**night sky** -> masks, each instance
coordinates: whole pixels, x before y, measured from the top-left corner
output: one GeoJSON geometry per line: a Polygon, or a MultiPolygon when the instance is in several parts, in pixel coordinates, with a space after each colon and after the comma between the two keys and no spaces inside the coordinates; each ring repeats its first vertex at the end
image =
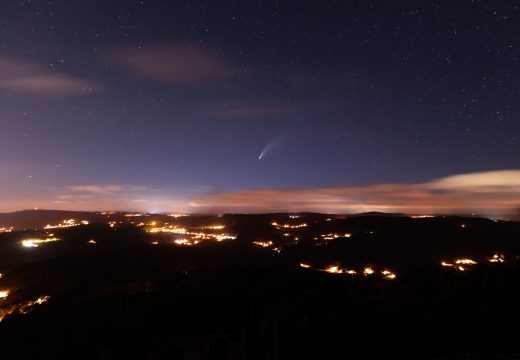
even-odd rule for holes
{"type": "Polygon", "coordinates": [[[328,212],[379,211],[459,211],[508,212],[520,205],[520,4],[516,1],[233,1],[90,0],[72,1],[8,0],[0,4],[0,211],[30,208],[167,211],[239,211],[308,210],[328,212]]]}

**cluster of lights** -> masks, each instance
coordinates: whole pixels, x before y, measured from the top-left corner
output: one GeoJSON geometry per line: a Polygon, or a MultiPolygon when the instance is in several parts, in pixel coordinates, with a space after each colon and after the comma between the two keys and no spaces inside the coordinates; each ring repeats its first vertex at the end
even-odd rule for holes
{"type": "MultiPolygon", "coordinates": [[[[460,271],[464,271],[468,269],[468,266],[473,266],[479,264],[477,262],[471,259],[467,258],[462,258],[464,259],[455,259],[457,260],[451,262],[443,261],[441,262],[441,266],[446,267],[450,267],[456,269],[460,271]]],[[[493,263],[501,263],[505,262],[505,256],[502,254],[494,254],[492,257],[487,259],[488,262],[493,263]]]]}
{"type": "Polygon", "coordinates": [[[343,274],[343,273],[351,275],[355,275],[358,273],[354,270],[348,269],[343,269],[338,266],[334,265],[335,266],[330,266],[324,269],[324,271],[329,273],[336,274],[343,274]]]}
{"type": "Polygon", "coordinates": [[[176,239],[178,240],[174,240],[174,243],[178,245],[185,246],[192,246],[196,245],[201,241],[196,240],[180,239],[176,239]]]}
{"type": "Polygon", "coordinates": [[[460,271],[464,271],[468,268],[462,265],[464,265],[468,266],[469,265],[475,265],[478,263],[477,262],[471,259],[458,259],[453,262],[448,262],[444,261],[440,264],[444,267],[452,267],[460,271]]]}
{"type": "Polygon", "coordinates": [[[34,238],[22,240],[20,243],[22,246],[28,248],[32,248],[39,247],[40,245],[52,242],[60,241],[61,239],[54,237],[49,237],[44,239],[34,238]]]}
{"type": "MultiPolygon", "coordinates": [[[[50,296],[39,296],[36,300],[30,301],[26,301],[3,308],[0,308],[0,322],[5,318],[11,314],[18,313],[24,315],[30,313],[36,305],[40,305],[46,302],[50,299],[50,296]]],[[[6,296],[7,298],[8,291],[6,296]]]]}
{"type": "Polygon", "coordinates": [[[128,213],[123,216],[128,217],[139,217],[148,216],[147,214],[141,213],[128,213]]]}
{"type": "Polygon", "coordinates": [[[339,234],[332,233],[328,234],[324,234],[320,235],[323,240],[332,240],[340,238],[349,238],[353,235],[351,233],[339,234]]]}
{"type": "Polygon", "coordinates": [[[198,229],[209,230],[221,230],[225,229],[225,225],[212,225],[208,226],[203,226],[198,229]]]}
{"type": "Polygon", "coordinates": [[[273,242],[271,241],[253,241],[253,244],[257,246],[263,247],[265,248],[273,246],[273,242]]]}
{"type": "Polygon", "coordinates": [[[492,263],[501,263],[505,262],[505,256],[501,254],[494,254],[493,257],[489,258],[488,261],[492,263]]]}
{"type": "MultiPolygon", "coordinates": [[[[42,296],[32,302],[27,306],[24,308],[26,309],[31,306],[36,305],[40,305],[46,302],[50,299],[50,296],[46,295],[47,296],[42,296]]],[[[25,314],[29,311],[24,311],[24,309],[23,307],[21,313],[24,314],[25,314]]]]}
{"type": "Polygon", "coordinates": [[[0,233],[4,233],[11,232],[13,231],[14,227],[0,227],[0,233]]]}
{"type": "Polygon", "coordinates": [[[212,234],[197,232],[187,232],[186,234],[190,235],[193,239],[204,240],[216,240],[217,242],[221,242],[227,240],[235,240],[237,236],[226,234],[212,234]]]}
{"type": "MultiPolygon", "coordinates": [[[[181,227],[170,225],[171,226],[159,227],[153,227],[148,230],[149,233],[168,233],[181,234],[185,234],[187,233],[187,229],[181,227]]],[[[152,226],[155,226],[156,224],[157,223],[153,222],[149,224],[152,226]]]]}
{"type": "Polygon", "coordinates": [[[278,229],[294,229],[303,228],[308,226],[309,225],[305,223],[293,225],[287,224],[278,224],[277,222],[273,222],[270,224],[278,229]]]}
{"type": "Polygon", "coordinates": [[[396,274],[388,270],[384,270],[380,273],[386,278],[392,280],[396,278],[397,276],[396,274]]]}
{"type": "Polygon", "coordinates": [[[282,249],[281,247],[273,247],[274,243],[273,242],[269,240],[270,241],[253,241],[252,244],[259,247],[266,248],[271,248],[269,249],[279,254],[281,253],[282,249]]]}
{"type": "MultiPolygon", "coordinates": [[[[365,267],[363,270],[363,275],[366,276],[372,275],[376,272],[370,267],[365,267]]],[[[386,273],[388,273],[388,271],[386,270],[383,271],[386,273]]]]}
{"type": "Polygon", "coordinates": [[[219,242],[226,240],[235,240],[237,236],[225,234],[217,234],[215,235],[209,235],[211,239],[212,238],[213,238],[219,242]]]}
{"type": "MultiPolygon", "coordinates": [[[[353,269],[342,268],[336,265],[332,265],[322,269],[320,268],[314,268],[310,265],[305,263],[300,263],[300,267],[329,273],[334,274],[339,274],[356,275],[361,274],[364,276],[369,276],[375,274],[376,270],[369,266],[365,267],[362,271],[357,271],[353,269]]],[[[379,272],[382,277],[389,280],[394,280],[398,276],[393,272],[387,269],[384,269],[379,272]]]]}
{"type": "MultiPolygon", "coordinates": [[[[216,233],[196,232],[188,231],[188,229],[182,227],[171,225],[159,227],[155,227],[157,223],[153,222],[148,225],[152,227],[148,229],[148,233],[170,233],[184,235],[185,238],[179,240],[185,240],[189,243],[177,243],[178,240],[173,241],[179,245],[194,245],[198,244],[201,240],[214,240],[220,242],[227,240],[235,240],[236,236],[223,233],[214,234],[216,233]],[[190,236],[189,240],[185,237],[190,236]]],[[[223,225],[210,225],[199,228],[201,229],[212,230],[222,230],[226,227],[223,225]]]]}
{"type": "Polygon", "coordinates": [[[176,218],[187,217],[190,215],[186,214],[169,214],[168,216],[176,218]]]}
{"type": "Polygon", "coordinates": [[[460,259],[455,261],[455,263],[459,265],[475,265],[478,263],[473,260],[469,259],[460,259]]]}
{"type": "Polygon", "coordinates": [[[410,217],[416,219],[428,218],[432,218],[435,216],[431,215],[415,215],[413,216],[410,217]]]}
{"type": "Polygon", "coordinates": [[[117,224],[117,222],[115,221],[112,221],[108,222],[109,227],[111,228],[115,228],[117,224]]]}
{"type": "Polygon", "coordinates": [[[53,229],[66,228],[73,227],[81,225],[87,225],[90,223],[86,220],[82,220],[78,222],[74,219],[69,219],[67,220],[63,220],[62,223],[55,225],[47,225],[43,228],[46,229],[53,229]]]}

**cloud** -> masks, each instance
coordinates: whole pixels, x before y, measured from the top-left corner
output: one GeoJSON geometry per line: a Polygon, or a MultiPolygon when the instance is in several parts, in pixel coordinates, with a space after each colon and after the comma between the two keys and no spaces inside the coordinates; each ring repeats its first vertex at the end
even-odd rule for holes
{"type": "Polygon", "coordinates": [[[484,172],[476,174],[470,174],[456,175],[448,177],[432,182],[431,189],[453,190],[469,192],[475,192],[482,193],[499,191],[504,192],[520,192],[520,175],[519,171],[513,170],[506,170],[502,171],[498,171],[484,172]]]}
{"type": "Polygon", "coordinates": [[[147,188],[142,186],[111,184],[113,185],[76,185],[67,187],[68,191],[75,194],[76,196],[81,193],[85,194],[100,195],[108,195],[121,192],[143,191],[147,188]]]}
{"type": "Polygon", "coordinates": [[[40,208],[57,208],[71,210],[140,210],[136,204],[136,200],[149,190],[146,187],[133,185],[121,184],[89,184],[85,185],[73,185],[62,188],[54,189],[54,193],[51,199],[43,199],[38,203],[40,208]]]}
{"type": "Polygon", "coordinates": [[[101,87],[98,83],[55,71],[48,67],[35,63],[16,58],[0,57],[0,88],[10,91],[19,92],[48,97],[60,97],[85,93],[90,92],[101,87]]]}
{"type": "Polygon", "coordinates": [[[307,211],[329,213],[353,213],[371,211],[436,214],[476,213],[494,215],[516,215],[520,206],[520,170],[506,170],[455,175],[418,184],[382,184],[366,186],[346,186],[284,189],[280,188],[264,189],[198,196],[191,196],[178,189],[152,189],[142,186],[123,184],[96,184],[74,185],[51,189],[39,188],[31,188],[24,192],[24,196],[7,196],[12,184],[6,187],[0,203],[0,211],[9,211],[36,207],[54,209],[87,210],[181,211],[198,213],[249,212],[253,213],[290,211],[295,212],[307,211]]]}
{"type": "Polygon", "coordinates": [[[458,175],[418,184],[385,184],[366,186],[323,187],[319,188],[289,189],[264,189],[206,196],[195,199],[190,205],[194,211],[205,212],[217,211],[222,212],[237,212],[310,211],[332,213],[351,213],[367,211],[418,213],[454,213],[473,212],[497,214],[513,213],[520,204],[520,170],[509,170],[458,175]]]}
{"type": "Polygon", "coordinates": [[[157,189],[151,189],[145,186],[122,184],[88,184],[84,185],[72,185],[61,188],[54,189],[52,196],[41,200],[36,203],[39,208],[53,209],[82,210],[92,211],[109,210],[146,211],[170,211],[180,210],[187,202],[174,198],[165,191],[157,189]]]}
{"type": "Polygon", "coordinates": [[[232,62],[220,55],[200,46],[177,43],[171,44],[156,44],[114,49],[108,53],[109,60],[116,64],[120,65],[124,68],[141,76],[152,80],[169,83],[186,85],[186,84],[210,82],[228,79],[242,72],[232,62]]]}

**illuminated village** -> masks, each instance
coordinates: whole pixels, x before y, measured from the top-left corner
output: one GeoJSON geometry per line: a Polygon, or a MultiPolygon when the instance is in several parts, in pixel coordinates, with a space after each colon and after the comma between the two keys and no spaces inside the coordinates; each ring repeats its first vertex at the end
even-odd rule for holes
{"type": "MultiPolygon", "coordinates": [[[[224,245],[229,242],[236,242],[240,235],[238,230],[222,221],[227,218],[215,217],[192,217],[182,214],[160,216],[142,213],[126,213],[108,212],[97,214],[106,218],[105,225],[112,231],[118,231],[122,228],[130,226],[136,229],[141,229],[146,233],[147,245],[177,247],[200,247],[211,243],[224,245]]],[[[375,228],[354,232],[352,227],[341,230],[334,223],[345,222],[340,218],[316,218],[297,215],[288,215],[285,219],[279,215],[274,220],[266,216],[265,233],[272,232],[271,239],[266,236],[250,242],[251,246],[270,252],[282,258],[293,252],[302,244],[312,245],[321,251],[334,244],[347,243],[360,236],[369,238],[375,234],[375,228]],[[324,228],[320,234],[315,231],[320,228],[324,228]],[[270,232],[269,227],[275,230],[270,232]]],[[[342,261],[332,261],[327,264],[321,259],[316,266],[311,262],[296,259],[295,267],[326,274],[364,279],[368,281],[375,279],[397,281],[400,277],[397,271],[391,269],[391,264],[379,264],[375,263],[350,265],[342,261]]],[[[86,229],[92,222],[86,219],[69,218],[56,222],[56,225],[46,224],[39,230],[31,230],[36,236],[24,237],[17,240],[20,247],[38,253],[41,249],[62,242],[68,242],[60,235],[60,231],[86,229]]],[[[51,299],[50,295],[42,295],[34,299],[23,299],[13,303],[8,302],[13,293],[13,289],[2,289],[0,293],[1,320],[13,313],[26,314],[34,307],[51,299]]],[[[466,272],[482,263],[497,264],[506,263],[506,256],[501,253],[490,253],[480,259],[466,258],[442,259],[437,263],[439,267],[461,272],[466,272]]],[[[98,239],[90,238],[83,243],[91,247],[99,246],[98,239]]],[[[433,216],[410,216],[415,221],[425,221],[433,219],[433,216]]],[[[2,232],[12,234],[15,227],[3,226],[2,232]]],[[[467,229],[466,225],[457,223],[460,229],[467,229]]]]}
{"type": "MultiPolygon", "coordinates": [[[[98,301],[129,301],[139,304],[142,299],[166,296],[157,309],[161,313],[175,312],[177,317],[199,312],[206,296],[225,310],[228,302],[233,309],[218,311],[229,318],[244,301],[252,307],[243,311],[264,314],[255,304],[260,300],[264,307],[279,298],[295,305],[285,309],[284,313],[301,318],[304,324],[309,315],[299,313],[303,298],[310,314],[325,311],[326,318],[343,311],[342,302],[335,304],[336,295],[360,311],[359,320],[354,309],[349,315],[356,327],[363,327],[364,319],[374,312],[382,316],[378,306],[398,307],[420,296],[416,289],[424,287],[438,293],[439,304],[471,284],[506,281],[520,264],[515,223],[484,219],[419,215],[390,217],[307,214],[223,215],[152,214],[123,212],[73,213],[49,212],[41,222],[31,213],[27,221],[1,224],[0,253],[0,335],[21,321],[39,321],[41,314],[55,314],[58,308],[79,316],[98,301]],[[255,301],[235,299],[237,291],[248,293],[255,301]],[[312,300],[315,293],[324,300],[312,300]],[[271,295],[262,299],[264,290],[271,295]],[[199,292],[212,294],[199,297],[199,292]],[[244,283],[234,284],[243,277],[244,283]],[[177,313],[176,307],[186,311],[177,313]]],[[[185,349],[193,345],[194,337],[176,341],[185,349]]],[[[321,325],[333,337],[343,332],[326,324],[321,325]]],[[[261,335],[269,345],[272,329],[268,327],[261,335]]],[[[139,318],[141,310],[132,310],[131,315],[126,313],[123,318],[139,318]]],[[[308,326],[293,324],[291,332],[308,326]]],[[[182,334],[189,321],[176,331],[182,334]]],[[[109,315],[114,310],[95,310],[109,315]]],[[[69,323],[66,316],[55,321],[69,323]]],[[[118,320],[127,327],[133,327],[124,320],[118,320]]],[[[403,320],[416,321],[402,314],[403,320]]],[[[126,309],[130,304],[126,303],[119,308],[126,309]]]]}

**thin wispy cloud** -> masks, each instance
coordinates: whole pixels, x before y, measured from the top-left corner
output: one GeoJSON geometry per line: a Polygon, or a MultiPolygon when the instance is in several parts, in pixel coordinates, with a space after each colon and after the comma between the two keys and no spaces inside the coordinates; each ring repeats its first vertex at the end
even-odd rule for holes
{"type": "Polygon", "coordinates": [[[9,91],[35,95],[46,97],[62,97],[87,93],[103,88],[100,84],[94,81],[84,79],[65,73],[56,71],[40,64],[18,58],[0,57],[0,88],[9,91]]]}
{"type": "Polygon", "coordinates": [[[513,213],[520,205],[520,170],[509,170],[467,174],[452,176],[421,184],[385,184],[366,186],[327,187],[298,189],[264,189],[206,196],[195,200],[190,204],[194,211],[255,212],[286,211],[309,211],[333,213],[350,213],[370,211],[421,213],[447,213],[476,212],[496,214],[513,213]]]}
{"type": "Polygon", "coordinates": [[[227,79],[239,74],[243,71],[231,61],[223,56],[201,46],[182,43],[170,43],[166,44],[152,44],[114,49],[108,52],[108,59],[114,63],[120,65],[123,69],[154,81],[176,84],[189,85],[189,84],[210,82],[227,79]]]}
{"type": "Polygon", "coordinates": [[[126,193],[136,191],[143,191],[147,188],[142,186],[129,185],[111,184],[107,185],[76,185],[67,187],[67,190],[71,193],[76,195],[81,194],[109,195],[123,192],[126,193]]]}

